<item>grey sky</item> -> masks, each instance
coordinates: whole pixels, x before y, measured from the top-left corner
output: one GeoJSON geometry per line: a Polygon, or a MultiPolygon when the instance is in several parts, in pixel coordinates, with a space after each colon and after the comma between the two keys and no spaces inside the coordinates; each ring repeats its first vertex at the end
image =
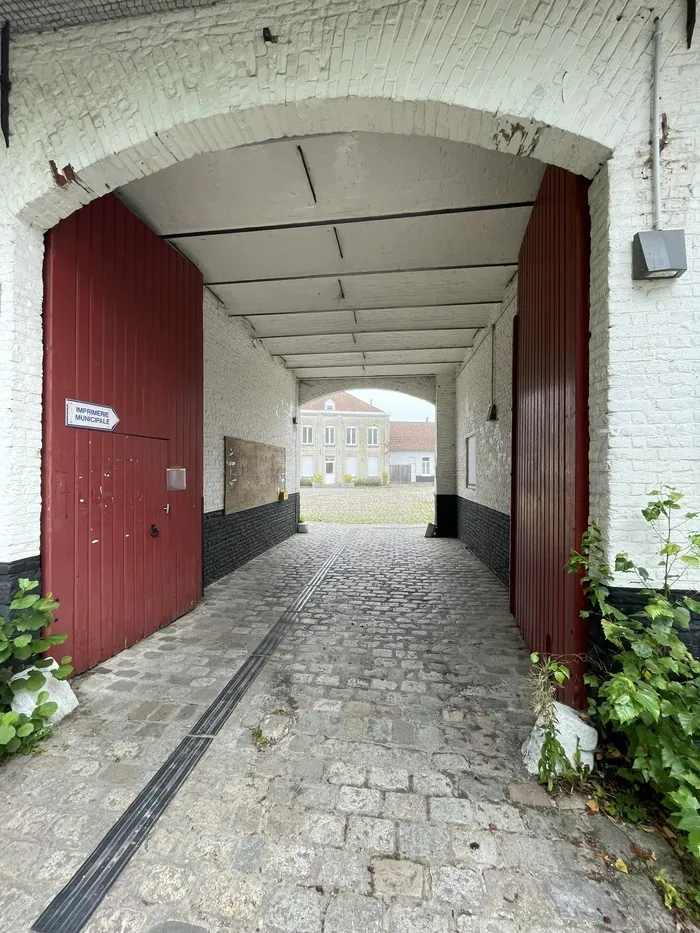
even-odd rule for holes
{"type": "Polygon", "coordinates": [[[401,393],[388,390],[372,389],[350,390],[350,394],[381,409],[390,413],[391,420],[406,421],[424,421],[427,417],[431,422],[435,420],[435,411],[433,405],[420,399],[401,393]]]}

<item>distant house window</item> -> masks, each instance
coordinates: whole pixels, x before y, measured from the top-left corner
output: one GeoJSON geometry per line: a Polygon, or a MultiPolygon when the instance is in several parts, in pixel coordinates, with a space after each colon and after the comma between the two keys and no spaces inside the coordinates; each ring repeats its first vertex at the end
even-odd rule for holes
{"type": "Polygon", "coordinates": [[[302,476],[306,478],[307,477],[313,477],[314,471],[314,459],[312,455],[306,455],[302,457],[301,466],[302,464],[302,476]]]}
{"type": "Polygon", "coordinates": [[[357,456],[348,456],[346,459],[346,473],[353,477],[357,477],[357,456]]]}
{"type": "Polygon", "coordinates": [[[368,477],[375,477],[379,475],[379,458],[375,456],[367,457],[367,465],[368,469],[367,473],[368,477]]]}
{"type": "Polygon", "coordinates": [[[302,426],[302,444],[308,445],[313,443],[313,426],[302,426]]]}
{"type": "Polygon", "coordinates": [[[378,446],[379,442],[378,435],[378,427],[369,427],[367,430],[367,442],[368,446],[378,446]]]}
{"type": "Polygon", "coordinates": [[[473,488],[476,484],[476,436],[472,435],[466,439],[466,485],[473,488]]]}
{"type": "Polygon", "coordinates": [[[326,426],[324,433],[324,440],[326,445],[335,445],[335,428],[331,426],[326,426]]]}
{"type": "Polygon", "coordinates": [[[346,445],[351,446],[357,446],[357,427],[350,427],[346,427],[346,445]]]}
{"type": "Polygon", "coordinates": [[[421,469],[422,475],[427,476],[431,475],[431,470],[430,457],[423,457],[421,461],[421,469]]]}
{"type": "Polygon", "coordinates": [[[335,410],[335,405],[332,399],[328,399],[325,403],[325,408],[328,412],[329,411],[335,410]]]}

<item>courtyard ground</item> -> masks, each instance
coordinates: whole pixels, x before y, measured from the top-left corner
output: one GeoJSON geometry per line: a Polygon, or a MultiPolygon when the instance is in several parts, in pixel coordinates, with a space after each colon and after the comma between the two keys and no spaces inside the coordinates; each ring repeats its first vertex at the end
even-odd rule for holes
{"type": "MultiPolygon", "coordinates": [[[[664,840],[587,813],[579,797],[552,800],[522,768],[518,751],[532,724],[528,692],[528,653],[509,613],[507,594],[486,568],[453,539],[425,539],[420,529],[322,526],[294,537],[209,588],[197,610],[73,682],[82,706],[56,730],[41,756],[9,760],[1,768],[0,925],[4,933],[25,933],[75,872],[81,886],[96,867],[84,861],[108,830],[114,837],[134,814],[133,801],[180,742],[202,743],[205,752],[180,787],[170,786],[170,803],[140,845],[136,833],[125,838],[130,860],[83,927],[86,933],[581,933],[602,930],[624,933],[665,933],[676,929],[630,847],[634,841],[657,853],[659,867],[675,868],[664,840]],[[242,692],[231,692],[236,672],[254,665],[242,692]],[[601,853],[624,859],[630,874],[616,871],[601,853]],[[208,707],[222,715],[195,725],[208,707]]],[[[80,904],[63,898],[61,923],[38,928],[78,933],[82,923],[80,904]]],[[[106,858],[102,882],[117,863],[106,858]]],[[[141,819],[154,813],[141,806],[141,819]]]]}
{"type": "Polygon", "coordinates": [[[336,487],[302,488],[300,492],[301,516],[306,522],[317,522],[351,524],[413,524],[424,525],[434,521],[434,487],[429,484],[416,484],[407,485],[392,484],[380,487],[356,487],[350,488],[336,487]]]}

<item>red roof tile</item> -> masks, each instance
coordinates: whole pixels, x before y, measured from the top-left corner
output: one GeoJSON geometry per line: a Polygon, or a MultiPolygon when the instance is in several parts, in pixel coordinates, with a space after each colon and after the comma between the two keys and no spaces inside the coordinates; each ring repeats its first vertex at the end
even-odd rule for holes
{"type": "Polygon", "coordinates": [[[301,411],[324,411],[326,402],[330,399],[334,402],[335,410],[345,412],[370,412],[385,413],[380,409],[375,407],[353,396],[346,392],[342,391],[323,396],[301,406],[301,411]]]}
{"type": "Polygon", "coordinates": [[[435,422],[414,422],[390,421],[390,451],[403,451],[407,450],[424,451],[430,451],[435,449],[435,422]]]}

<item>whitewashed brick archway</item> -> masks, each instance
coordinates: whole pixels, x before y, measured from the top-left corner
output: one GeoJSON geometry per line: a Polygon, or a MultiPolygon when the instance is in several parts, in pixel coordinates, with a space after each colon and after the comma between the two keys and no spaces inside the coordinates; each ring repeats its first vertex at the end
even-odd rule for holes
{"type": "MultiPolygon", "coordinates": [[[[698,172],[693,162],[692,128],[700,116],[688,102],[699,77],[684,46],[684,3],[664,0],[651,11],[642,4],[619,3],[604,7],[595,0],[553,4],[456,0],[438,5],[422,0],[389,4],[360,0],[342,12],[288,2],[231,2],[210,7],[17,37],[12,46],[12,137],[9,149],[0,149],[0,301],[2,366],[0,377],[3,435],[0,439],[0,562],[38,553],[40,508],[42,233],[81,205],[134,179],[200,153],[289,136],[355,131],[426,135],[534,157],[595,179],[591,189],[593,232],[591,326],[591,492],[601,524],[618,523],[636,472],[634,438],[609,400],[627,394],[633,381],[639,398],[668,379],[668,368],[662,359],[627,365],[623,350],[638,328],[627,312],[631,302],[652,328],[668,318],[670,303],[697,307],[691,284],[682,300],[671,296],[672,285],[639,285],[629,282],[629,241],[636,230],[649,226],[650,197],[646,177],[652,15],[663,18],[676,105],[684,107],[684,121],[664,155],[668,168],[663,196],[681,199],[698,172]],[[265,25],[279,38],[275,45],[261,40],[265,25]]],[[[669,481],[692,487],[695,463],[691,455],[658,464],[669,481]]],[[[660,413],[645,414],[645,431],[661,447],[669,429],[660,413]]],[[[693,238],[700,233],[695,217],[680,199],[673,221],[693,238]]],[[[700,424],[687,429],[696,438],[700,424]]],[[[700,339],[696,326],[688,339],[700,339]]]]}

